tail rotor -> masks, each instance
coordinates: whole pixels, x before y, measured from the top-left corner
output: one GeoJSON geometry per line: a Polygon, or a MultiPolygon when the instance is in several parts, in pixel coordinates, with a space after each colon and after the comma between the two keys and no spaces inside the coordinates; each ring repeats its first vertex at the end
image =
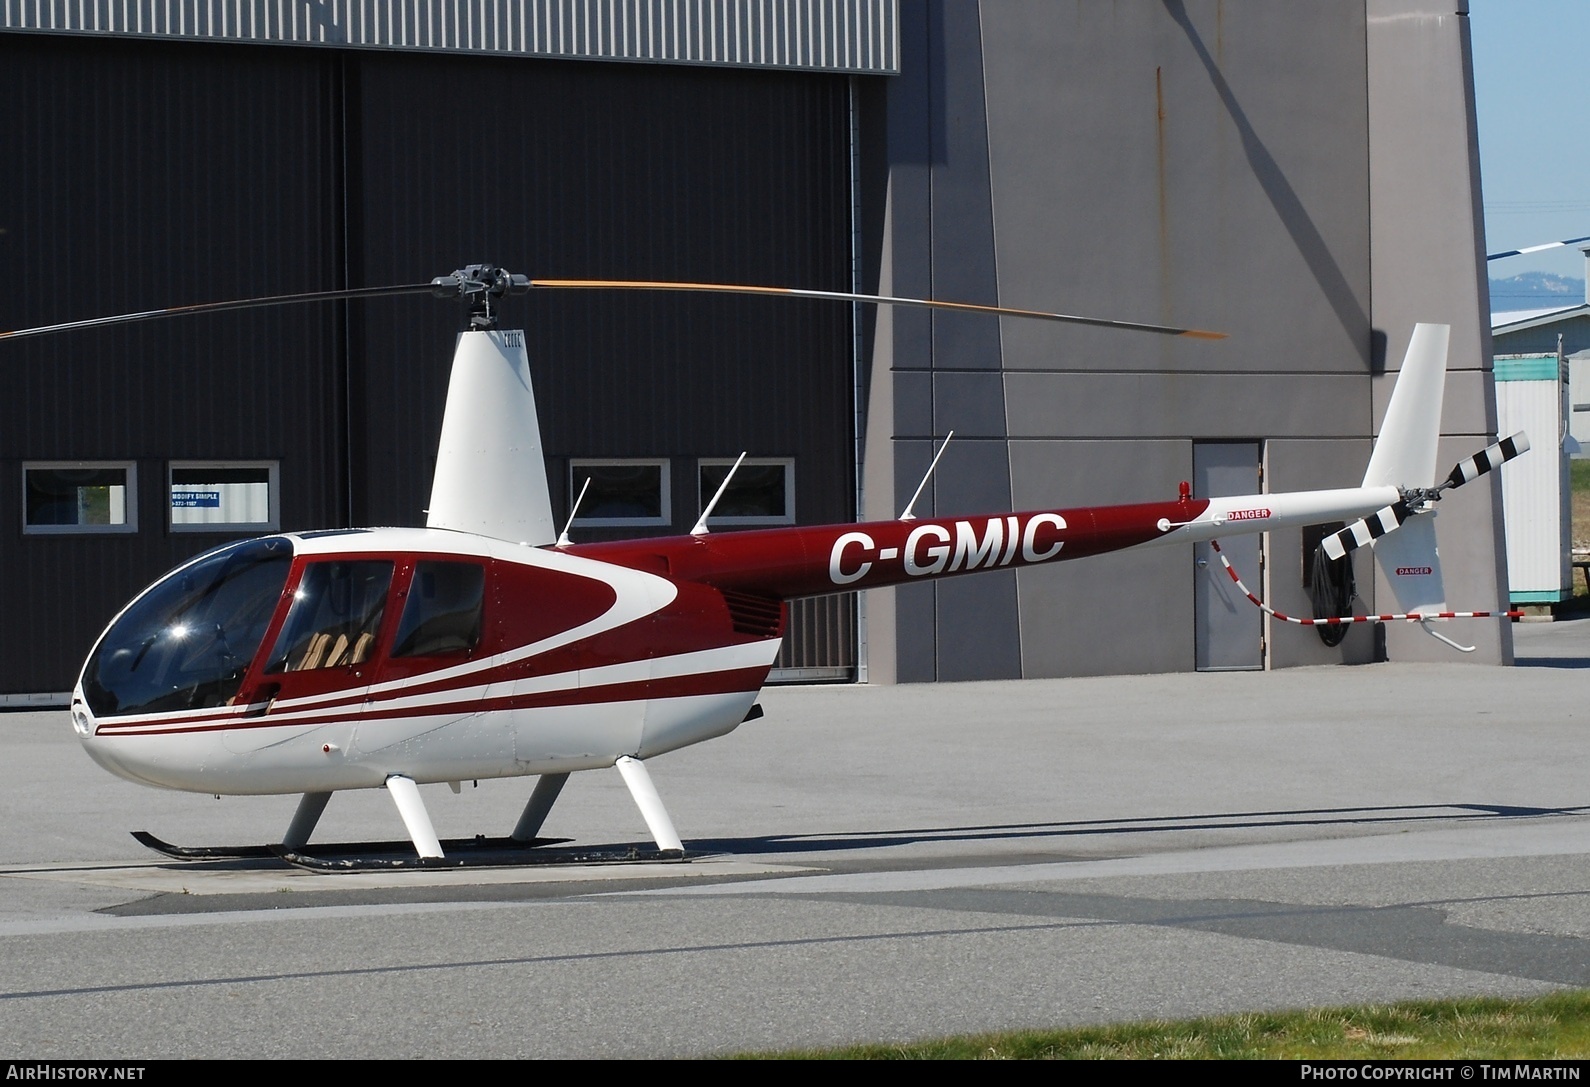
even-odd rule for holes
{"type": "Polygon", "coordinates": [[[1490,472],[1530,449],[1527,433],[1520,431],[1457,463],[1443,482],[1432,488],[1402,489],[1402,500],[1356,522],[1324,539],[1321,544],[1327,556],[1335,560],[1394,531],[1415,515],[1430,512],[1446,491],[1460,487],[1490,472]]]}

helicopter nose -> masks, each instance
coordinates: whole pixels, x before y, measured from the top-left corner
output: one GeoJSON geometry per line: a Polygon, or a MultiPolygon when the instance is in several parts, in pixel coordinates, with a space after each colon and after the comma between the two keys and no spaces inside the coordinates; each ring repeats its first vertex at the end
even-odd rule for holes
{"type": "Polygon", "coordinates": [[[85,751],[96,763],[117,776],[136,781],[142,780],[122,764],[121,760],[113,756],[106,743],[96,736],[97,721],[79,686],[74,692],[70,707],[70,714],[73,730],[85,751]]]}
{"type": "Polygon", "coordinates": [[[84,750],[94,762],[111,773],[124,779],[145,784],[152,784],[138,772],[139,767],[128,764],[126,750],[116,750],[104,739],[94,735],[96,723],[92,713],[86,706],[74,703],[71,712],[73,728],[84,750]]]}

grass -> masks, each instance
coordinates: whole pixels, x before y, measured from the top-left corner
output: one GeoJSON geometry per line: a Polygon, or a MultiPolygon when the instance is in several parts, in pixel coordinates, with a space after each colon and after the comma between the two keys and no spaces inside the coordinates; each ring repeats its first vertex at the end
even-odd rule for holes
{"type": "Polygon", "coordinates": [[[1528,1000],[1481,998],[1456,1001],[1431,1001],[1206,1018],[1180,1022],[1155,1021],[1117,1026],[977,1035],[931,1041],[745,1055],[749,1059],[987,1060],[1058,1059],[1377,1059],[1460,1060],[1575,1059],[1590,1056],[1590,991],[1570,991],[1528,1000]]]}
{"type": "MultiPolygon", "coordinates": [[[[1570,491],[1571,547],[1576,551],[1590,551],[1590,459],[1571,459],[1570,464],[1570,491]]],[[[1571,595],[1553,609],[1556,614],[1581,615],[1590,610],[1590,585],[1586,585],[1580,571],[1572,570],[1571,595]]]]}
{"type": "Polygon", "coordinates": [[[1572,547],[1590,549],[1590,459],[1572,459],[1570,464],[1572,547]]]}

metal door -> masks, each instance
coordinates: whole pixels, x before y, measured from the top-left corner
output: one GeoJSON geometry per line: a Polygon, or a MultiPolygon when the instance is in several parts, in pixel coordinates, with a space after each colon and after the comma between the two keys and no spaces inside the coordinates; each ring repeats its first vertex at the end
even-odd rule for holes
{"type": "MultiPolygon", "coordinates": [[[[1195,662],[1199,671],[1256,670],[1264,667],[1263,613],[1237,589],[1208,544],[1194,544],[1195,580],[1195,662]]],[[[1211,442],[1194,444],[1193,495],[1211,497],[1260,493],[1260,444],[1255,442],[1211,442]]],[[[1219,539],[1220,546],[1248,585],[1261,586],[1262,557],[1261,534],[1248,534],[1219,539]]]]}

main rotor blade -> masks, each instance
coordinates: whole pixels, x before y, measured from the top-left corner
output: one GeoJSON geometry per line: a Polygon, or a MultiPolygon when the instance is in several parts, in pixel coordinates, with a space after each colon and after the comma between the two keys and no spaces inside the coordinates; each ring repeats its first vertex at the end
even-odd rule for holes
{"type": "Polygon", "coordinates": [[[1513,256],[1533,253],[1541,251],[1570,245],[1590,240],[1590,236],[1586,236],[1545,243],[1487,255],[1487,261],[1495,260],[1513,256]]]}
{"type": "Polygon", "coordinates": [[[1455,488],[1471,481],[1529,450],[1530,446],[1526,432],[1520,431],[1457,463],[1453,468],[1443,486],[1455,488]]]}
{"type": "Polygon", "coordinates": [[[435,290],[432,283],[426,283],[315,292],[169,307],[161,309],[68,322],[12,331],[0,332],[0,340],[15,339],[78,329],[116,325],[180,315],[220,312],[272,306],[428,292],[435,290]]]}
{"type": "MultiPolygon", "coordinates": [[[[1024,318],[1209,340],[1226,339],[1226,333],[979,304],[793,288],[658,281],[530,279],[529,286],[546,289],[600,289],[699,292],[820,299],[916,307],[1024,318]]],[[[460,289],[459,273],[432,282],[271,296],[239,300],[185,305],[0,332],[0,340],[17,339],[85,328],[103,327],[175,316],[232,311],[281,305],[422,293],[450,294],[460,289]]],[[[512,294],[523,289],[524,277],[513,277],[512,294]]]]}
{"type": "Polygon", "coordinates": [[[1226,333],[1197,329],[1190,329],[988,305],[830,291],[760,286],[654,281],[531,279],[532,288],[557,289],[600,289],[699,292],[821,299],[928,308],[1026,318],[1212,340],[1228,338],[1226,333]]]}

